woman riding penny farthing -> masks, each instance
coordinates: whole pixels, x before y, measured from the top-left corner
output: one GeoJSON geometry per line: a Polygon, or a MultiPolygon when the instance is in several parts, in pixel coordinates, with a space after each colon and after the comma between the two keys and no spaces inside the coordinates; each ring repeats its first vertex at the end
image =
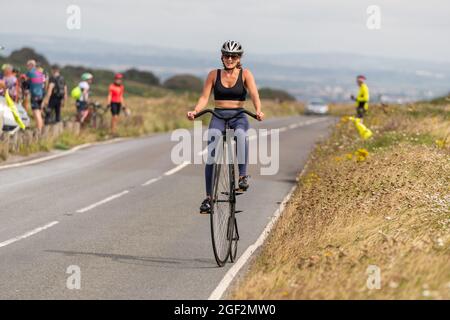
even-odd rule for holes
{"type": "Polygon", "coordinates": [[[188,119],[192,120],[206,113],[212,114],[208,132],[208,159],[205,168],[206,197],[200,207],[200,213],[210,215],[212,240],[214,255],[219,266],[223,266],[229,258],[232,263],[236,259],[237,245],[239,238],[235,214],[236,195],[246,191],[249,187],[249,177],[247,173],[248,157],[248,142],[247,133],[249,126],[247,114],[260,121],[264,119],[264,114],[261,110],[261,103],[254,77],[250,71],[242,67],[241,60],[244,50],[239,42],[230,40],[225,42],[221,48],[223,69],[211,70],[206,79],[202,93],[193,111],[187,113],[188,119]],[[248,92],[255,109],[255,114],[243,109],[248,92]],[[214,95],[215,110],[201,110],[207,106],[212,91],[214,95]],[[233,137],[229,136],[227,129],[233,129],[233,137]],[[239,174],[238,180],[235,179],[235,171],[239,174]],[[234,169],[237,163],[238,170],[234,169]]]}

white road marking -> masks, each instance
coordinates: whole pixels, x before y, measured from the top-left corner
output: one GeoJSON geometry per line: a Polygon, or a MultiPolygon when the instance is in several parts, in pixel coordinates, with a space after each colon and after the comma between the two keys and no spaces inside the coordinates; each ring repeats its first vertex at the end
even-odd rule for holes
{"type": "Polygon", "coordinates": [[[59,223],[58,221],[54,221],[52,222],[47,224],[41,227],[39,227],[24,234],[11,239],[5,241],[0,243],[0,248],[9,245],[18,241],[21,240],[25,239],[40,232],[45,230],[59,223]]]}
{"type": "MultiPolygon", "coordinates": [[[[227,272],[216,288],[211,294],[208,300],[217,300],[221,299],[223,295],[226,291],[243,266],[244,266],[253,254],[264,242],[269,234],[271,230],[283,212],[287,203],[296,189],[298,185],[297,182],[285,197],[281,203],[279,207],[275,212],[263,231],[254,244],[250,245],[231,268],[227,272]]],[[[304,175],[309,165],[310,160],[308,160],[300,173],[299,178],[304,175]]]]}
{"type": "Polygon", "coordinates": [[[280,205],[263,231],[254,244],[250,245],[245,251],[234,265],[230,268],[214,291],[211,294],[208,300],[219,300],[223,295],[230,285],[240,270],[247,262],[252,255],[264,242],[276,222],[284,209],[286,203],[289,199],[295,190],[298,185],[294,185],[291,189],[280,205]]]}
{"type": "Polygon", "coordinates": [[[79,213],[83,213],[88,211],[94,208],[111,201],[124,195],[130,192],[127,190],[126,190],[122,192],[111,196],[100,201],[82,209],[77,210],[76,212],[79,213]]]}
{"type": "Polygon", "coordinates": [[[127,140],[130,138],[116,138],[116,139],[105,141],[104,142],[88,143],[81,145],[75,147],[71,149],[57,154],[36,159],[7,165],[0,166],[0,170],[8,169],[13,168],[19,167],[26,166],[39,163],[44,162],[62,157],[69,155],[76,152],[76,151],[92,146],[97,145],[101,145],[110,144],[121,141],[127,140]]]}
{"type": "Polygon", "coordinates": [[[162,176],[160,176],[156,178],[153,178],[149,180],[143,184],[141,185],[143,186],[147,186],[155,182],[156,182],[162,178],[162,176]]]}
{"type": "Polygon", "coordinates": [[[191,163],[188,161],[184,161],[183,163],[172,169],[164,173],[165,176],[168,176],[173,174],[181,170],[185,167],[191,163]]]}

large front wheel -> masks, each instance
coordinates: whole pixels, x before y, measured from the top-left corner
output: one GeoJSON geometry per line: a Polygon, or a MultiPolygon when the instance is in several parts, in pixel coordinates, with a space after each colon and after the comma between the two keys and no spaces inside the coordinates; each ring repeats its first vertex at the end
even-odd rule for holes
{"type": "Polygon", "coordinates": [[[213,184],[212,207],[210,217],[212,242],[214,254],[217,264],[222,267],[227,261],[230,253],[232,241],[232,229],[233,225],[232,220],[232,210],[230,188],[230,177],[229,166],[225,164],[215,164],[213,171],[213,184]]]}
{"type": "Polygon", "coordinates": [[[221,267],[225,265],[229,257],[233,240],[234,227],[234,182],[233,169],[232,165],[228,164],[226,160],[227,152],[229,148],[226,147],[226,143],[223,142],[221,150],[217,150],[219,153],[213,168],[213,184],[211,204],[211,212],[210,216],[211,222],[211,235],[214,254],[217,264],[221,267]]]}

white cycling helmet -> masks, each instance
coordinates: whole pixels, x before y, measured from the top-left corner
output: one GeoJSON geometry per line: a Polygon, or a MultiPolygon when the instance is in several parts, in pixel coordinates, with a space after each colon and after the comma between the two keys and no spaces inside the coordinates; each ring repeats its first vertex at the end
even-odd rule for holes
{"type": "Polygon", "coordinates": [[[93,75],[90,73],[83,73],[81,77],[82,82],[83,81],[86,81],[92,79],[93,79],[93,75]]]}
{"type": "Polygon", "coordinates": [[[221,49],[222,54],[236,54],[241,55],[245,52],[244,51],[241,44],[239,42],[231,40],[227,40],[223,45],[221,49]]]}

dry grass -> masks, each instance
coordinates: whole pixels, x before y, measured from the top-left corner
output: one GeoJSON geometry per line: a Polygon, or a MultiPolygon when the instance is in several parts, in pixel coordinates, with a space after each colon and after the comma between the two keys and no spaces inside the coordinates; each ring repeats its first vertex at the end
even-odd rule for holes
{"type": "MultiPolygon", "coordinates": [[[[131,116],[127,117],[121,116],[118,128],[117,134],[122,137],[136,137],[146,135],[157,132],[164,132],[173,130],[179,128],[189,128],[193,127],[193,123],[186,118],[186,112],[192,109],[196,101],[196,97],[191,94],[168,94],[163,97],[157,98],[145,98],[134,96],[126,98],[126,105],[130,108],[132,112],[131,116]]],[[[66,132],[61,136],[55,139],[43,139],[35,144],[20,148],[19,154],[24,156],[41,151],[49,151],[54,148],[61,149],[68,149],[74,146],[90,142],[103,141],[111,138],[109,127],[111,119],[109,110],[104,116],[104,125],[97,129],[93,129],[88,127],[83,128],[80,135],[76,135],[66,132]]],[[[277,103],[269,100],[263,102],[263,110],[268,118],[278,116],[287,116],[303,113],[303,104],[296,102],[277,103]]],[[[73,101],[70,101],[68,105],[62,110],[62,118],[75,120],[75,106],[73,101]]],[[[92,100],[106,105],[106,97],[93,97],[92,100]]],[[[206,124],[210,117],[205,115],[201,120],[206,124]]],[[[251,103],[247,103],[247,109],[253,111],[251,103]]]]}
{"type": "Polygon", "coordinates": [[[448,131],[450,127],[450,106],[435,106],[424,104],[408,107],[400,106],[390,107],[386,113],[380,109],[373,110],[365,123],[376,132],[371,141],[363,142],[358,139],[352,124],[344,120],[338,123],[330,138],[318,146],[312,156],[311,166],[300,181],[298,188],[258,257],[244,278],[231,294],[231,298],[246,299],[450,299],[450,153],[448,131]],[[365,273],[369,265],[377,265],[381,271],[381,289],[367,289],[366,282],[369,276],[365,273]],[[369,156],[358,159],[353,153],[362,148],[370,150],[369,156]],[[447,139],[445,144],[435,144],[438,139],[447,139]]]}
{"type": "MultiPolygon", "coordinates": [[[[191,128],[194,124],[186,118],[186,112],[192,110],[196,100],[190,95],[186,94],[184,95],[170,95],[160,98],[150,98],[146,99],[138,97],[132,97],[127,99],[127,104],[131,109],[134,116],[128,118],[124,118],[119,129],[120,136],[136,136],[153,132],[170,131],[179,128],[191,128]]],[[[295,102],[278,103],[268,100],[263,102],[263,110],[268,118],[278,116],[285,116],[303,113],[303,104],[295,102]]],[[[249,111],[254,111],[249,101],[246,106],[249,111]]],[[[209,117],[205,117],[201,120],[207,123],[209,117]]],[[[207,108],[213,108],[212,101],[207,108]]]]}
{"type": "MultiPolygon", "coordinates": [[[[117,133],[120,137],[136,137],[158,132],[164,132],[173,130],[179,128],[193,128],[193,123],[186,118],[186,112],[192,109],[196,102],[197,98],[195,95],[188,93],[183,94],[165,93],[165,96],[154,98],[146,98],[135,96],[130,96],[126,98],[126,105],[132,110],[132,115],[128,117],[121,115],[117,133]]],[[[77,135],[69,132],[64,132],[61,136],[54,138],[42,138],[36,143],[25,145],[21,145],[17,151],[17,155],[26,156],[41,151],[48,152],[55,148],[65,150],[77,145],[93,142],[106,140],[111,138],[110,129],[111,115],[109,109],[104,115],[103,125],[96,129],[86,126],[81,130],[81,134],[77,135]]],[[[263,110],[267,118],[302,114],[305,106],[299,102],[287,102],[279,103],[266,99],[263,103],[263,110]]],[[[75,101],[70,100],[66,106],[62,109],[62,119],[75,121],[76,117],[75,101]]],[[[106,106],[106,97],[98,97],[93,96],[91,101],[97,101],[106,106]]],[[[206,116],[201,119],[205,125],[209,122],[210,116],[206,116]]],[[[251,102],[247,102],[246,108],[254,112],[251,102]]],[[[210,101],[208,108],[213,108],[213,101],[210,101]]],[[[34,129],[35,124],[32,119],[31,129],[34,129]]],[[[5,160],[1,155],[0,162],[5,160]]]]}

